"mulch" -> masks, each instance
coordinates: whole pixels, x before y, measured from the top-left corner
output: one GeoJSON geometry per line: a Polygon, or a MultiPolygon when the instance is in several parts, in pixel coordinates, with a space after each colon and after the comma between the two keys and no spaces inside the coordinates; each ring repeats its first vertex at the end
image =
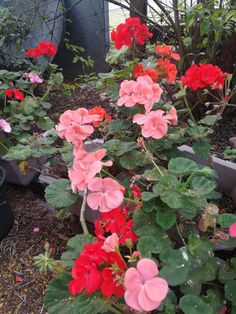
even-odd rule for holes
{"type": "Polygon", "coordinates": [[[41,314],[46,313],[43,304],[43,299],[47,285],[51,278],[51,274],[41,274],[38,269],[34,264],[33,257],[44,252],[44,246],[47,241],[55,250],[54,256],[58,259],[64,250],[68,239],[75,234],[68,222],[62,222],[56,219],[49,205],[27,188],[16,186],[8,186],[7,197],[13,211],[15,219],[13,227],[7,236],[0,243],[0,313],[3,314],[41,314]]]}

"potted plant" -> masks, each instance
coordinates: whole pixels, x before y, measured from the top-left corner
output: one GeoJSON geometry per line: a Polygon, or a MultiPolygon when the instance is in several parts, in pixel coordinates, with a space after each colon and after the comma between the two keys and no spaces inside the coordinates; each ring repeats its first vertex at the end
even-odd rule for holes
{"type": "Polygon", "coordinates": [[[23,71],[13,72],[5,70],[0,70],[0,77],[2,81],[1,87],[3,100],[1,111],[2,122],[1,127],[1,140],[0,144],[1,164],[6,169],[8,182],[23,185],[27,185],[37,174],[45,160],[45,156],[54,153],[56,149],[50,147],[54,141],[52,136],[45,136],[44,132],[53,129],[54,123],[47,115],[47,110],[51,108],[51,104],[47,100],[52,89],[61,85],[63,81],[63,77],[61,73],[57,71],[57,66],[48,63],[49,58],[55,55],[57,48],[50,42],[41,42],[35,47],[29,49],[26,53],[27,61],[30,66],[29,73],[24,73],[23,71]],[[47,80],[42,78],[42,74],[39,72],[39,68],[38,58],[46,58],[48,66],[44,76],[48,76],[47,80]],[[43,93],[39,91],[39,84],[43,85],[42,89],[43,93]]]}
{"type": "Polygon", "coordinates": [[[6,186],[7,182],[6,181],[6,175],[5,171],[3,167],[0,167],[0,214],[0,240],[2,240],[4,238],[11,228],[13,223],[13,215],[9,204],[6,200],[5,198],[6,186]]]}
{"type": "Polygon", "coordinates": [[[198,155],[208,159],[211,167],[210,149],[207,140],[213,126],[231,99],[223,93],[223,87],[228,85],[229,79],[219,68],[209,64],[192,67],[180,81],[176,82],[177,69],[175,63],[180,57],[171,46],[157,45],[154,50],[151,46],[147,56],[141,63],[135,56],[135,49],[137,44],[143,45],[151,35],[147,27],[137,18],[129,18],[112,33],[112,38],[118,51],[114,56],[119,59],[124,53],[128,53],[127,60],[109,73],[101,75],[100,85],[106,86],[117,101],[116,112],[111,122],[98,112],[81,108],[66,111],[62,114],[56,127],[58,135],[72,145],[71,150],[73,157],[68,163],[68,179],[58,179],[46,188],[46,199],[58,208],[65,211],[82,196],[80,212],[80,220],[84,233],[71,238],[68,243],[68,250],[62,255],[60,260],[54,261],[49,250],[34,259],[42,271],[53,270],[62,270],[48,286],[45,301],[47,311],[51,314],[59,312],[94,313],[141,313],[154,311],[158,313],[204,313],[209,314],[235,312],[236,279],[234,250],[236,246],[236,214],[231,212],[222,212],[217,203],[220,195],[216,190],[216,171],[210,167],[204,166],[193,161],[186,152],[179,149],[180,144],[191,142],[198,155]],[[196,120],[188,103],[187,88],[205,89],[211,92],[221,90],[222,100],[217,103],[216,114],[210,114],[200,121],[196,120]],[[104,144],[91,151],[86,150],[85,142],[94,132],[97,127],[107,131],[104,137],[104,144]],[[94,222],[94,233],[90,234],[86,224],[85,213],[88,206],[100,215],[94,222]],[[222,253],[222,244],[233,250],[222,253]],[[181,114],[189,114],[189,119],[180,120],[181,114]],[[122,171],[126,174],[122,178],[117,175],[122,171]]]}

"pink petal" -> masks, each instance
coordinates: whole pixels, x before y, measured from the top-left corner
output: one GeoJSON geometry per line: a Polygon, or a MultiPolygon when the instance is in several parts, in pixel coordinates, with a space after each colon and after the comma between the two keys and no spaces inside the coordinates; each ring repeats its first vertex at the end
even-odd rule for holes
{"type": "Polygon", "coordinates": [[[136,268],[132,267],[130,269],[129,267],[125,274],[124,281],[125,289],[128,290],[135,290],[138,288],[136,287],[141,287],[141,278],[140,274],[137,270],[136,268]]]}
{"type": "Polygon", "coordinates": [[[90,193],[87,198],[87,203],[90,208],[94,210],[98,210],[100,201],[102,197],[102,193],[100,192],[93,192],[95,193],[90,193]]]}
{"type": "Polygon", "coordinates": [[[155,302],[150,299],[147,295],[145,290],[143,286],[142,289],[140,289],[138,296],[138,302],[141,308],[145,311],[151,311],[157,308],[161,303],[162,302],[155,302]]]}
{"type": "Polygon", "coordinates": [[[88,187],[90,191],[102,191],[104,187],[103,183],[103,179],[101,178],[96,177],[94,178],[89,182],[88,187]]]}
{"type": "Polygon", "coordinates": [[[134,289],[136,290],[126,290],[124,296],[125,301],[127,305],[134,309],[138,311],[142,311],[142,309],[139,304],[138,301],[139,289],[134,289]]]}
{"type": "Polygon", "coordinates": [[[142,258],[137,264],[137,269],[140,273],[142,277],[143,280],[146,281],[150,279],[151,279],[156,276],[159,272],[158,268],[156,264],[153,260],[146,258],[142,258]]]}
{"type": "Polygon", "coordinates": [[[165,298],[168,292],[168,284],[165,279],[159,278],[152,278],[146,282],[144,286],[146,293],[150,299],[154,302],[162,302],[165,298]]]}
{"type": "Polygon", "coordinates": [[[103,179],[103,183],[104,189],[107,191],[105,192],[110,191],[115,191],[120,189],[121,187],[121,186],[118,182],[111,178],[107,178],[107,177],[103,179]]]}
{"type": "Polygon", "coordinates": [[[107,192],[105,196],[105,200],[107,207],[111,208],[112,209],[116,208],[121,205],[124,199],[124,197],[123,193],[119,190],[115,191],[111,191],[107,192]]]}
{"type": "Polygon", "coordinates": [[[99,211],[102,212],[108,212],[112,210],[113,208],[108,207],[106,203],[106,199],[105,198],[103,193],[99,203],[99,211]]]}
{"type": "Polygon", "coordinates": [[[229,232],[231,237],[236,237],[236,223],[232,224],[229,228],[229,232]]]}
{"type": "Polygon", "coordinates": [[[147,117],[146,115],[142,114],[135,114],[133,117],[133,123],[138,123],[136,124],[140,125],[144,124],[147,117]]]}

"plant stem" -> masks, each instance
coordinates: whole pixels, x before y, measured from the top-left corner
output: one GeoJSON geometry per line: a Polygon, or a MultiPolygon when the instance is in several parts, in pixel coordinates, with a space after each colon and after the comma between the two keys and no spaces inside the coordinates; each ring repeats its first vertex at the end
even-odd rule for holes
{"type": "Polygon", "coordinates": [[[186,105],[188,112],[195,125],[197,125],[197,123],[192,113],[192,111],[190,107],[189,106],[186,96],[184,96],[185,105],[186,105]]]}
{"type": "Polygon", "coordinates": [[[2,143],[4,142],[0,141],[0,145],[2,145],[5,150],[8,151],[7,145],[6,147],[5,144],[2,143]]]}
{"type": "Polygon", "coordinates": [[[82,205],[80,211],[80,221],[84,234],[89,234],[89,231],[88,231],[84,215],[85,213],[86,208],[87,194],[87,188],[84,192],[82,205]]]}
{"type": "Polygon", "coordinates": [[[184,245],[187,246],[187,245],[181,233],[177,223],[176,224],[177,231],[184,245]]]}

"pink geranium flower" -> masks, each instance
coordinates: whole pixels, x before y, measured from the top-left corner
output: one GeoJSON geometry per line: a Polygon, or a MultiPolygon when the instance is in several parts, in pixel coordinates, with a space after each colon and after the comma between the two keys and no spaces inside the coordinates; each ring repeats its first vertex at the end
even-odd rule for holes
{"type": "Polygon", "coordinates": [[[169,111],[167,115],[165,116],[165,120],[166,119],[173,125],[177,125],[178,120],[177,113],[177,112],[174,106],[172,106],[169,111]]]}
{"type": "Polygon", "coordinates": [[[168,292],[168,283],[164,279],[156,277],[159,272],[156,263],[150,259],[144,258],[139,260],[136,268],[132,267],[127,270],[124,277],[125,293],[124,297],[127,304],[128,305],[135,310],[140,311],[151,311],[159,307],[161,303],[165,298],[168,292]]]}
{"type": "Polygon", "coordinates": [[[11,131],[11,127],[9,123],[5,120],[1,118],[0,121],[0,129],[7,133],[10,133],[11,131]]]}
{"type": "Polygon", "coordinates": [[[104,243],[102,247],[102,249],[106,251],[107,252],[114,252],[117,250],[115,249],[119,247],[119,239],[117,234],[116,233],[112,233],[112,235],[111,235],[105,239],[104,243]]]}
{"type": "Polygon", "coordinates": [[[140,114],[136,114],[133,118],[133,122],[138,124],[141,125],[142,131],[142,135],[146,138],[147,138],[151,137],[155,139],[159,139],[163,137],[167,134],[169,120],[166,119],[164,115],[166,113],[162,110],[155,110],[157,111],[152,111],[145,115],[140,114]]]}
{"type": "Polygon", "coordinates": [[[147,75],[145,76],[141,76],[137,78],[137,81],[133,89],[132,99],[136,102],[135,103],[144,105],[146,112],[150,112],[153,106],[153,104],[159,101],[162,93],[163,92],[159,85],[159,84],[152,82],[154,81],[150,78],[151,77],[147,75]]]}
{"type": "Polygon", "coordinates": [[[101,212],[108,212],[115,208],[116,208],[122,204],[124,197],[122,192],[121,191],[121,186],[118,182],[111,178],[103,178],[94,177],[88,184],[88,189],[91,191],[87,199],[87,205],[94,210],[98,210],[101,212]]]}
{"type": "Polygon", "coordinates": [[[25,78],[29,79],[29,81],[33,84],[39,84],[43,83],[43,79],[38,76],[37,74],[33,73],[26,73],[22,76],[25,78]]]}
{"type": "Polygon", "coordinates": [[[232,224],[229,228],[229,233],[231,237],[235,237],[236,239],[236,223],[232,224]]]}
{"type": "Polygon", "coordinates": [[[103,166],[107,167],[112,166],[112,161],[102,162],[101,160],[105,157],[106,153],[106,149],[100,149],[96,151],[91,153],[87,153],[85,150],[81,150],[77,151],[77,155],[75,157],[73,164],[73,169],[68,171],[68,175],[71,182],[72,191],[75,192],[79,190],[79,191],[83,191],[88,187],[88,183],[94,178],[96,174],[100,172],[103,166]]]}
{"type": "Polygon", "coordinates": [[[59,124],[55,127],[59,136],[59,137],[64,138],[69,142],[73,144],[77,147],[81,145],[81,141],[86,139],[88,137],[93,133],[94,129],[89,123],[93,123],[91,122],[96,121],[100,118],[99,117],[98,115],[90,115],[87,109],[83,108],[80,108],[76,110],[68,110],[63,113],[60,117],[59,122],[59,124]]]}
{"type": "Polygon", "coordinates": [[[136,102],[132,99],[132,95],[133,89],[136,84],[136,82],[132,80],[131,81],[125,80],[121,83],[119,94],[120,98],[117,103],[118,106],[123,106],[123,105],[127,107],[131,107],[135,106],[136,102]]]}
{"type": "Polygon", "coordinates": [[[124,80],[121,84],[119,94],[120,98],[117,103],[118,106],[132,107],[136,105],[144,105],[146,112],[149,112],[152,108],[154,103],[159,102],[162,92],[163,92],[158,83],[154,83],[150,76],[146,75],[147,76],[139,76],[136,81],[130,80],[132,81],[124,80]]]}

